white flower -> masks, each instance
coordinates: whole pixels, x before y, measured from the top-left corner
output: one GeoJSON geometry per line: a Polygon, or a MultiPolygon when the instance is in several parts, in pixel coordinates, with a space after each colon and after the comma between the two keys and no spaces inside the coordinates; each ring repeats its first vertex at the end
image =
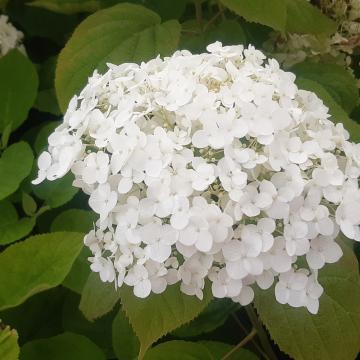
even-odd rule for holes
{"type": "Polygon", "coordinates": [[[225,269],[221,269],[220,271],[214,274],[211,278],[209,274],[209,277],[212,281],[212,291],[214,296],[218,298],[231,297],[235,297],[239,295],[242,288],[242,280],[235,280],[230,278],[225,269]]]}
{"type": "Polygon", "coordinates": [[[209,164],[208,164],[201,158],[194,158],[192,162],[192,163],[194,170],[191,177],[192,179],[192,186],[194,190],[201,191],[206,190],[211,183],[215,180],[215,169],[213,165],[209,164]]]}
{"type": "Polygon", "coordinates": [[[130,286],[134,286],[134,295],[141,298],[145,298],[150,294],[151,290],[151,283],[149,279],[149,274],[146,268],[142,265],[134,265],[129,271],[127,275],[126,275],[124,279],[124,283],[130,286]]]}
{"type": "Polygon", "coordinates": [[[341,247],[330,237],[323,236],[319,236],[311,240],[310,246],[310,250],[307,252],[306,257],[309,267],[316,270],[321,268],[327,263],[334,263],[338,261],[341,257],[343,253],[341,247]]]}
{"type": "Polygon", "coordinates": [[[360,241],[360,192],[358,180],[360,172],[360,153],[358,147],[349,142],[349,134],[341,124],[334,125],[329,119],[328,110],[315,94],[296,88],[294,74],[282,71],[275,59],[264,62],[265,56],[253,47],[232,46],[224,47],[218,42],[208,46],[209,53],[194,55],[187,51],[179,51],[164,59],[158,58],[140,64],[108,65],[108,71],[103,75],[95,72],[79,95],[71,100],[63,122],[48,138],[49,147],[38,159],[39,174],[34,184],[63,177],[70,169],[75,176],[74,186],[80,187],[89,197],[89,205],[99,216],[94,227],[84,238],[84,243],[92,251],[91,270],[99,272],[101,280],[113,282],[119,287],[124,283],[133,287],[134,295],[142,298],[166,291],[167,286],[179,282],[181,292],[202,299],[206,280],[210,279],[213,296],[221,298],[227,297],[245,306],[254,300],[253,285],[267,290],[275,282],[275,296],[278,302],[295,307],[304,307],[316,314],[323,289],[317,281],[317,271],[327,264],[338,261],[343,252],[335,240],[340,231],[349,238],[360,241]],[[308,268],[298,269],[298,265],[307,263],[308,268]]]}
{"type": "Polygon", "coordinates": [[[117,194],[115,191],[111,191],[110,184],[100,184],[96,190],[91,194],[89,201],[90,206],[94,211],[100,215],[101,221],[105,220],[109,213],[113,210],[116,205],[117,201],[117,194]]]}

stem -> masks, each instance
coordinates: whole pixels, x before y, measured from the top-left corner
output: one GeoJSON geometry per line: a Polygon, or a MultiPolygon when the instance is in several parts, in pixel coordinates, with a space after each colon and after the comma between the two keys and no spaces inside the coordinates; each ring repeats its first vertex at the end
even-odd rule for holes
{"type": "Polygon", "coordinates": [[[196,19],[201,31],[203,31],[203,27],[202,10],[202,0],[195,0],[195,5],[196,19]]]}
{"type": "Polygon", "coordinates": [[[220,15],[222,15],[223,11],[224,10],[220,10],[205,24],[204,29],[204,33],[209,27],[209,26],[213,24],[220,15]]]}
{"type": "Polygon", "coordinates": [[[257,331],[257,334],[260,340],[260,342],[263,348],[267,354],[269,359],[272,360],[277,360],[277,357],[274,352],[272,346],[270,342],[267,334],[259,320],[257,315],[252,306],[253,305],[249,305],[245,307],[245,308],[250,320],[254,327],[257,331]]]}
{"type": "Polygon", "coordinates": [[[222,20],[226,20],[225,12],[225,8],[223,6],[220,2],[219,0],[217,3],[218,4],[218,8],[220,12],[222,19],[222,20]]]}
{"type": "Polygon", "coordinates": [[[250,341],[251,341],[254,336],[256,335],[257,331],[254,327],[249,334],[243,339],[233,348],[226,354],[221,358],[221,360],[225,360],[235,353],[242,347],[250,341]]]}
{"type": "MultiPolygon", "coordinates": [[[[257,339],[252,339],[252,343],[261,356],[266,360],[270,360],[266,353],[264,351],[261,347],[256,340],[257,339]]],[[[233,313],[231,314],[234,319],[241,329],[246,333],[248,332],[248,331],[245,326],[244,326],[236,315],[237,314],[233,313]]]]}

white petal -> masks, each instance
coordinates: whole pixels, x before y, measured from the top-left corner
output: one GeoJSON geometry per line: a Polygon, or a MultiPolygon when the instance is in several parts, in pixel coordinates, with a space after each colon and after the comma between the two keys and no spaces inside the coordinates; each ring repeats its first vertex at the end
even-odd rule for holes
{"type": "Polygon", "coordinates": [[[177,212],[171,216],[170,221],[171,226],[175,229],[180,230],[184,229],[188,224],[189,222],[189,214],[188,214],[184,212],[177,212]]]}
{"type": "Polygon", "coordinates": [[[171,246],[169,245],[162,244],[162,243],[158,241],[151,245],[149,245],[149,249],[150,253],[149,255],[151,259],[155,261],[160,263],[165,261],[170,257],[171,253],[171,246]]]}
{"type": "Polygon", "coordinates": [[[325,260],[323,254],[316,251],[310,249],[308,253],[306,255],[306,259],[308,264],[311,269],[321,269],[325,264],[325,260]]]}
{"type": "Polygon", "coordinates": [[[254,297],[254,293],[253,289],[249,286],[244,286],[241,291],[238,297],[236,297],[237,301],[242,305],[245,306],[249,304],[253,301],[254,297]]]}
{"type": "Polygon", "coordinates": [[[149,279],[146,279],[139,281],[134,287],[133,291],[135,296],[139,297],[140,298],[145,298],[150,295],[151,289],[151,283],[149,279]]]}
{"type": "Polygon", "coordinates": [[[289,289],[285,286],[287,285],[281,282],[278,282],[275,287],[275,296],[277,301],[281,304],[286,304],[288,301],[290,293],[289,289]]]}
{"type": "Polygon", "coordinates": [[[245,269],[242,263],[242,261],[236,261],[232,262],[228,261],[227,263],[226,261],[226,270],[231,278],[234,279],[242,279],[248,275],[248,273],[245,269]]]}
{"type": "Polygon", "coordinates": [[[226,286],[221,283],[217,281],[212,283],[212,292],[214,296],[214,297],[219,298],[224,298],[227,294],[227,290],[226,286]]]}
{"type": "Polygon", "coordinates": [[[118,187],[118,191],[120,194],[124,194],[128,193],[131,189],[133,185],[133,182],[131,178],[123,177],[119,182],[118,187]]]}
{"type": "Polygon", "coordinates": [[[256,277],[256,281],[259,287],[264,290],[270,288],[274,281],[274,276],[272,272],[270,271],[264,271],[264,272],[256,277]]]}
{"type": "Polygon", "coordinates": [[[198,234],[197,242],[196,240],[195,246],[198,250],[203,252],[207,252],[211,249],[213,241],[212,237],[210,232],[206,230],[202,231],[198,234]]]}

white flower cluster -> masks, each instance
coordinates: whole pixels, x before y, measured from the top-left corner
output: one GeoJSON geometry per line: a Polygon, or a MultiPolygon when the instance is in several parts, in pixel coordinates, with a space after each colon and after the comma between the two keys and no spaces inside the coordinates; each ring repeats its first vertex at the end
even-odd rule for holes
{"type": "Polygon", "coordinates": [[[23,33],[15,28],[8,20],[8,16],[0,14],[0,57],[4,56],[11,50],[18,47],[18,50],[25,54],[25,49],[23,45],[22,46],[23,33]]]}
{"type": "Polygon", "coordinates": [[[89,205],[99,216],[96,226],[83,240],[94,255],[90,258],[92,271],[99,272],[102,281],[132,286],[136,297],[147,297],[151,292],[160,293],[169,285],[179,282],[182,293],[202,298],[205,284],[210,279],[214,296],[220,298],[228,297],[244,305],[250,303],[254,296],[252,284],[266,290],[276,281],[275,296],[280,303],[307,307],[310,312],[317,313],[323,288],[317,281],[317,271],[327,263],[335,263],[343,254],[335,240],[340,230],[349,238],[360,241],[360,192],[358,182],[360,170],[360,146],[347,141],[349,136],[341,124],[334,125],[329,119],[328,110],[316,94],[296,88],[294,74],[282,71],[275,59],[264,62],[265,56],[253,47],[233,46],[222,47],[220,42],[208,46],[209,53],[194,55],[187,51],[179,51],[164,60],[157,58],[140,65],[128,63],[117,66],[108,63],[109,70],[102,76],[95,72],[82,92],[71,100],[63,122],[50,136],[48,152],[43,152],[38,159],[39,173],[34,183],[60,178],[71,170],[75,176],[74,184],[90,195],[89,205]]]}

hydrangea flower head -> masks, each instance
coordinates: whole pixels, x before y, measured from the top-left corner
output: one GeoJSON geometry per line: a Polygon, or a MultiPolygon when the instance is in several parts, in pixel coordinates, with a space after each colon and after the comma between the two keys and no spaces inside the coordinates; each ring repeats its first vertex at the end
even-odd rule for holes
{"type": "Polygon", "coordinates": [[[179,282],[181,291],[202,299],[206,279],[210,280],[214,297],[228,297],[245,306],[253,300],[255,285],[266,290],[276,283],[274,293],[278,301],[316,313],[323,290],[317,279],[318,271],[328,263],[335,263],[343,254],[335,239],[340,231],[350,238],[360,242],[360,192],[358,184],[360,169],[360,146],[349,142],[349,135],[342,125],[333,123],[326,107],[314,93],[298,89],[294,82],[296,75],[281,70],[276,60],[268,59],[252,46],[223,46],[217,42],[208,46],[208,53],[194,55],[187,51],[177,51],[171,57],[154,59],[140,64],[108,65],[108,70],[103,76],[95,72],[79,95],[73,97],[61,125],[49,136],[49,150],[41,154],[38,161],[39,173],[34,183],[60,178],[70,171],[75,175],[74,186],[80,187],[89,197],[89,205],[99,216],[95,228],[86,235],[84,241],[93,254],[90,260],[92,270],[99,273],[102,281],[113,282],[118,288],[124,283],[132,287],[135,295],[142,298],[165,291],[167,286],[179,282]]]}
{"type": "Polygon", "coordinates": [[[15,28],[8,20],[8,16],[0,14],[0,57],[4,56],[12,49],[16,48],[23,53],[25,53],[25,49],[23,45],[22,46],[23,33],[15,28]]]}

